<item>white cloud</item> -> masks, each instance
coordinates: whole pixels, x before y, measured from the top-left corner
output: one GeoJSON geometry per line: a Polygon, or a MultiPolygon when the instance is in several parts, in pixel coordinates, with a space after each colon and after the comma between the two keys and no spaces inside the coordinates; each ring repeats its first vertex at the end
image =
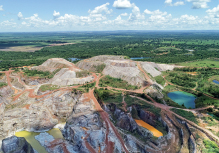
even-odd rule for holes
{"type": "Polygon", "coordinates": [[[150,11],[146,9],[146,10],[143,12],[152,16],[149,17],[149,21],[152,22],[154,22],[156,24],[160,23],[159,24],[168,22],[172,17],[172,15],[167,13],[168,12],[161,12],[159,9],[154,11],[150,11]]]}
{"type": "Polygon", "coordinates": [[[134,5],[130,3],[130,0],[117,0],[115,1],[114,2],[113,7],[116,7],[118,9],[123,9],[130,8],[134,5]]]}
{"type": "Polygon", "coordinates": [[[165,3],[169,5],[172,5],[172,0],[165,0],[165,3]]]}
{"type": "Polygon", "coordinates": [[[3,6],[4,5],[0,5],[0,11],[4,11],[3,6]]]}
{"type": "Polygon", "coordinates": [[[8,20],[4,21],[0,23],[0,27],[6,27],[7,29],[14,28],[16,27],[16,23],[8,20]]]}
{"type": "Polygon", "coordinates": [[[191,21],[195,21],[198,17],[199,16],[195,16],[184,14],[186,15],[183,15],[179,18],[181,19],[191,21]]]}
{"type": "Polygon", "coordinates": [[[128,13],[122,13],[121,16],[128,16],[128,13]]]}
{"type": "Polygon", "coordinates": [[[152,12],[147,9],[144,11],[144,13],[149,14],[154,14],[152,12]]]}
{"type": "Polygon", "coordinates": [[[207,3],[211,1],[212,0],[187,0],[188,2],[192,2],[193,6],[191,7],[194,9],[207,8],[208,8],[208,7],[207,3]]]}
{"type": "Polygon", "coordinates": [[[60,13],[55,11],[54,9],[53,17],[56,18],[60,16],[60,13]]]}
{"type": "Polygon", "coordinates": [[[134,3],[133,6],[132,12],[129,17],[130,22],[131,21],[135,20],[139,20],[144,19],[144,14],[141,14],[139,7],[137,7],[134,3]]]}
{"type": "Polygon", "coordinates": [[[185,5],[183,1],[179,1],[175,3],[172,5],[175,6],[185,5]]]}
{"type": "Polygon", "coordinates": [[[110,11],[107,6],[110,4],[108,3],[102,5],[100,6],[94,8],[96,9],[87,11],[91,14],[99,14],[103,12],[107,13],[105,14],[110,14],[112,12],[112,8],[110,11]]]}
{"type": "Polygon", "coordinates": [[[185,5],[183,1],[178,1],[173,4],[172,5],[172,0],[165,0],[165,3],[170,6],[176,6],[185,5]]]}
{"type": "Polygon", "coordinates": [[[17,16],[20,21],[23,17],[22,13],[20,11],[17,16]]]}
{"type": "MultiPolygon", "coordinates": [[[[23,29],[24,30],[35,31],[68,30],[105,30],[158,30],[171,30],[194,29],[209,29],[213,26],[217,30],[219,27],[219,6],[212,9],[206,10],[207,16],[203,18],[196,16],[185,14],[175,18],[172,15],[165,11],[155,10],[150,10],[146,9],[141,11],[135,4],[132,4],[132,12],[129,14],[124,12],[114,18],[111,14],[112,10],[108,8],[109,3],[107,3],[96,7],[92,10],[88,10],[89,14],[85,16],[81,16],[72,14],[67,14],[61,15],[61,12],[51,12],[52,18],[46,20],[35,14],[31,16],[27,17],[23,17],[23,15],[20,11],[17,15],[18,19],[22,19],[22,23],[20,22],[15,23],[15,22],[11,20],[7,20],[3,22],[0,22],[0,29],[6,29],[7,31],[23,29]]],[[[175,3],[171,1],[171,6],[180,5],[175,3]]]]}
{"type": "Polygon", "coordinates": [[[214,9],[209,9],[206,11],[208,14],[210,18],[219,18],[219,4],[218,6],[213,8],[214,9]]]}

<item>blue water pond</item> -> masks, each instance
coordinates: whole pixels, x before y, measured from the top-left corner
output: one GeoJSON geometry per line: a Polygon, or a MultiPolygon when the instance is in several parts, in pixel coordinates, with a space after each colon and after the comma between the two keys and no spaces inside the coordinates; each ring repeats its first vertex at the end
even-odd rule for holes
{"type": "Polygon", "coordinates": [[[219,81],[215,80],[213,80],[214,83],[219,84],[219,81]]]}
{"type": "Polygon", "coordinates": [[[143,59],[150,59],[152,57],[131,57],[130,59],[134,60],[143,59]]]}
{"type": "Polygon", "coordinates": [[[180,105],[185,104],[183,105],[187,108],[195,108],[195,102],[196,96],[192,94],[186,92],[178,91],[174,91],[176,92],[171,92],[167,94],[169,98],[173,99],[172,100],[180,105]]]}
{"type": "Polygon", "coordinates": [[[74,58],[69,58],[68,59],[72,61],[70,62],[78,61],[82,59],[74,58]]]}

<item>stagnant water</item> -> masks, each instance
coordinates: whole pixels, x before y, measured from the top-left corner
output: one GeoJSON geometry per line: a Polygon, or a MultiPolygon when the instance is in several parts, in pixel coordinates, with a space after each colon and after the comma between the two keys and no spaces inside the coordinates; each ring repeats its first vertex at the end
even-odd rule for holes
{"type": "Polygon", "coordinates": [[[183,105],[187,108],[195,108],[195,102],[196,96],[192,94],[186,92],[178,91],[173,91],[175,92],[171,92],[167,94],[169,98],[173,99],[172,100],[180,105],[185,104],[183,105]]]}
{"type": "Polygon", "coordinates": [[[155,137],[159,137],[164,135],[163,134],[155,128],[152,126],[141,120],[135,120],[138,125],[143,127],[147,129],[152,132],[155,137]]]}
{"type": "MultiPolygon", "coordinates": [[[[16,131],[15,136],[20,137],[24,137],[28,143],[30,143],[33,148],[37,151],[39,152],[37,153],[48,153],[42,145],[41,147],[41,145],[35,138],[35,136],[41,134],[38,132],[33,132],[23,131],[19,131],[21,132],[17,132],[16,131]]],[[[53,128],[55,129],[52,129],[46,132],[49,133],[51,135],[56,139],[63,139],[63,136],[61,132],[58,128],[53,128]]]]}

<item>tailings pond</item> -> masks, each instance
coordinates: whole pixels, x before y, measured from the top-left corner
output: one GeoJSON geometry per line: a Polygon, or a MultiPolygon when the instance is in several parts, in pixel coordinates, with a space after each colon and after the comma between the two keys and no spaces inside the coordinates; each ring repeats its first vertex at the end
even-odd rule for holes
{"type": "Polygon", "coordinates": [[[152,132],[155,137],[159,137],[164,135],[163,134],[152,126],[141,120],[135,120],[138,125],[143,127],[147,129],[152,132]]]}
{"type": "Polygon", "coordinates": [[[185,104],[183,105],[187,108],[193,108],[194,110],[195,106],[195,102],[196,96],[192,94],[186,92],[178,91],[174,91],[176,92],[171,92],[167,94],[169,98],[180,105],[185,104]]]}
{"type": "MultiPolygon", "coordinates": [[[[39,135],[41,133],[37,132],[33,132],[23,131],[19,131],[21,132],[17,132],[16,131],[15,136],[20,137],[24,137],[28,143],[30,143],[33,148],[39,153],[48,153],[42,145],[41,147],[41,145],[35,138],[35,136],[39,135]]],[[[61,132],[58,128],[53,128],[55,129],[52,129],[46,132],[51,135],[56,139],[63,139],[63,136],[61,132]]]]}

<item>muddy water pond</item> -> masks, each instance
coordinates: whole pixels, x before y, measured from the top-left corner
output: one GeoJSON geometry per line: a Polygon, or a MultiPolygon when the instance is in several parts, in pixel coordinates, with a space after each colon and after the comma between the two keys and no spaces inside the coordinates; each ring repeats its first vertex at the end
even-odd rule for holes
{"type": "MultiPolygon", "coordinates": [[[[44,147],[42,146],[41,145],[35,138],[35,136],[39,135],[41,133],[37,132],[33,132],[23,131],[19,131],[21,132],[17,132],[16,131],[15,136],[20,137],[24,137],[28,143],[30,143],[33,148],[37,151],[39,152],[37,153],[48,153],[44,147]]],[[[46,132],[51,135],[56,139],[63,139],[63,136],[61,132],[58,128],[53,128],[55,129],[52,129],[46,132]]]]}
{"type": "Polygon", "coordinates": [[[175,92],[171,92],[167,94],[169,98],[180,105],[185,104],[183,105],[187,108],[195,108],[195,102],[196,96],[192,94],[186,92],[178,91],[173,91],[175,92]]]}
{"type": "Polygon", "coordinates": [[[152,132],[155,137],[159,137],[164,135],[163,134],[155,128],[152,126],[141,120],[135,120],[138,125],[143,127],[147,129],[152,132]]]}

